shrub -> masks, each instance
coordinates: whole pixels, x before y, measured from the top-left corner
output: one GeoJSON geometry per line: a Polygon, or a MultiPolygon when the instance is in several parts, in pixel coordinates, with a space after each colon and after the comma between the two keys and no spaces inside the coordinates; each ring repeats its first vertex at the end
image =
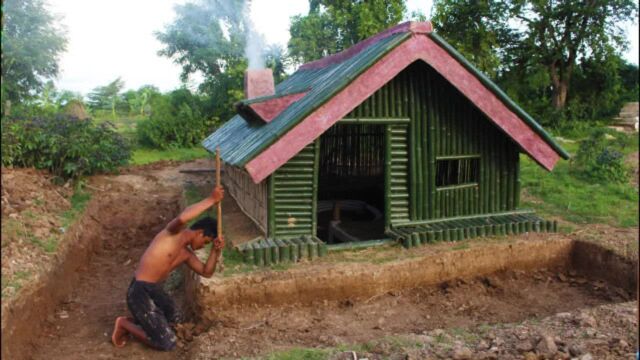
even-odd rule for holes
{"type": "Polygon", "coordinates": [[[127,163],[131,155],[130,147],[126,140],[115,131],[115,127],[109,122],[102,123],[97,125],[90,120],[80,120],[74,117],[59,115],[55,117],[28,119],[2,119],[2,162],[3,166],[32,167],[48,170],[52,173],[65,179],[76,178],[97,173],[113,171],[118,167],[127,163]]]}
{"type": "Polygon", "coordinates": [[[192,95],[186,90],[177,90],[166,96],[156,96],[152,101],[152,107],[153,111],[148,119],[140,122],[137,127],[137,138],[139,144],[146,147],[164,149],[191,147],[199,143],[213,130],[217,122],[217,118],[206,118],[200,110],[199,99],[192,95]]]}
{"type": "Polygon", "coordinates": [[[610,129],[598,128],[592,132],[588,138],[582,141],[576,155],[574,162],[575,166],[573,170],[583,177],[595,180],[599,182],[605,182],[609,181],[619,183],[627,182],[630,173],[624,164],[624,158],[623,154],[626,147],[630,145],[630,137],[622,133],[616,133],[610,129]]]}

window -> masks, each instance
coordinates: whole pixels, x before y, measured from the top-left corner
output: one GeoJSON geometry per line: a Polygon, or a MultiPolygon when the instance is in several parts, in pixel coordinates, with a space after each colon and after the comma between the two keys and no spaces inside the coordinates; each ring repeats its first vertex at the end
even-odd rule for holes
{"type": "Polygon", "coordinates": [[[462,158],[456,158],[438,159],[436,163],[436,187],[441,187],[471,184],[477,184],[479,177],[479,157],[466,157],[462,158]]]}

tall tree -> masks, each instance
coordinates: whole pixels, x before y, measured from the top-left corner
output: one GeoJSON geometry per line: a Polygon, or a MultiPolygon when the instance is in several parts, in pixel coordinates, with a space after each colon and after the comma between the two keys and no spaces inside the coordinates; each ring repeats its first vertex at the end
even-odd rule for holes
{"type": "Polygon", "coordinates": [[[624,31],[621,26],[625,21],[634,19],[638,13],[638,7],[635,0],[516,0],[512,4],[512,14],[526,26],[524,33],[525,38],[526,56],[546,67],[552,84],[552,105],[559,110],[564,109],[567,102],[572,75],[579,59],[605,59],[613,50],[625,48],[624,31]]]}
{"type": "Polygon", "coordinates": [[[292,17],[290,28],[291,37],[288,44],[289,53],[294,63],[302,63],[314,60],[343,50],[366,38],[402,21],[406,14],[405,0],[377,0],[363,1],[341,0],[309,0],[310,7],[308,15],[299,15],[292,17]]]}
{"type": "Polygon", "coordinates": [[[433,14],[432,19],[435,30],[479,69],[492,78],[495,78],[500,68],[502,52],[510,44],[516,43],[516,34],[508,27],[509,11],[509,4],[500,0],[462,0],[458,1],[436,0],[433,6],[433,14]]]}
{"type": "Polygon", "coordinates": [[[48,11],[43,0],[8,0],[2,2],[2,68],[1,72],[2,114],[10,113],[11,103],[19,103],[33,96],[42,89],[45,80],[55,77],[58,73],[59,67],[58,63],[60,54],[65,51],[67,42],[66,35],[58,20],[48,11]]]}

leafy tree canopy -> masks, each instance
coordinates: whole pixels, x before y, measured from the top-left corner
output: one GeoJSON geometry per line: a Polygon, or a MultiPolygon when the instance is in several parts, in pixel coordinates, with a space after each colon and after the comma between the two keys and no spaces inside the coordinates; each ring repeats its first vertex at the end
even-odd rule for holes
{"type": "MultiPolygon", "coordinates": [[[[223,119],[229,119],[234,113],[233,104],[244,98],[243,90],[243,79],[247,64],[245,53],[246,38],[249,27],[246,14],[247,7],[244,0],[203,0],[175,6],[176,20],[160,32],[156,32],[156,36],[165,46],[158,54],[172,59],[182,67],[182,80],[187,80],[191,74],[199,73],[204,79],[199,89],[211,97],[208,107],[205,111],[223,119]]],[[[284,76],[284,66],[282,56],[282,51],[268,45],[265,55],[267,65],[273,69],[276,81],[284,76]]]]}
{"type": "Polygon", "coordinates": [[[463,0],[461,1],[435,1],[434,6],[434,14],[432,21],[437,33],[445,37],[449,43],[453,46],[479,69],[491,77],[495,77],[499,70],[501,61],[500,54],[500,49],[517,41],[517,37],[513,30],[508,26],[509,12],[507,3],[499,0],[463,0]]]}
{"type": "MultiPolygon", "coordinates": [[[[289,54],[293,62],[300,64],[321,58],[330,54],[339,52],[355,44],[360,41],[402,21],[405,17],[407,10],[404,0],[380,0],[362,1],[340,0],[309,0],[310,7],[308,15],[299,15],[292,17],[290,28],[291,37],[288,44],[289,54]]],[[[412,16],[421,17],[420,13],[412,16]]]]}
{"type": "Polygon", "coordinates": [[[622,24],[637,17],[639,6],[632,0],[557,0],[549,1],[527,0],[437,0],[434,5],[434,25],[438,33],[450,42],[479,68],[493,78],[517,101],[536,116],[549,123],[556,123],[566,118],[595,118],[609,115],[619,109],[622,97],[635,91],[623,87],[622,70],[626,63],[619,57],[626,44],[622,24]]]}
{"type": "Polygon", "coordinates": [[[3,114],[9,113],[11,103],[19,103],[33,96],[42,89],[46,79],[54,77],[58,74],[59,68],[58,64],[59,56],[66,48],[67,41],[65,32],[55,17],[49,13],[43,0],[10,0],[2,2],[2,100],[3,114]]]}

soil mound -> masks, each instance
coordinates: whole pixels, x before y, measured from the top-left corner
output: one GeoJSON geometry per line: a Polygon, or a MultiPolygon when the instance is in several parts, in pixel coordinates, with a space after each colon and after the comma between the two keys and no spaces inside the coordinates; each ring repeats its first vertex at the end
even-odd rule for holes
{"type": "Polygon", "coordinates": [[[21,280],[37,273],[48,260],[65,230],[64,226],[63,215],[71,206],[69,199],[73,192],[71,186],[56,186],[51,182],[52,176],[44,171],[32,169],[12,169],[2,168],[2,194],[1,198],[2,210],[2,272],[3,276],[2,291],[2,302],[13,296],[21,288],[21,280]]]}

